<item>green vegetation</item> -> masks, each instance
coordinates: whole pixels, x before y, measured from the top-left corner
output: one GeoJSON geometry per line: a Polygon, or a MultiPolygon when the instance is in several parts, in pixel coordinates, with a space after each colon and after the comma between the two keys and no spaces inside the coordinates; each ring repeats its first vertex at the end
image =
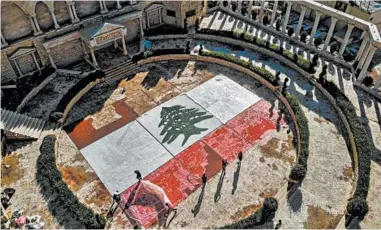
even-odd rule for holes
{"type": "Polygon", "coordinates": [[[95,214],[91,209],[82,204],[69,188],[67,184],[63,180],[61,175],[56,165],[55,146],[56,136],[50,135],[44,138],[40,148],[40,155],[37,161],[37,173],[36,177],[42,193],[45,199],[48,203],[48,207],[50,211],[56,218],[58,222],[66,228],[80,228],[103,229],[105,226],[106,220],[104,216],[99,214],[95,214]]]}
{"type": "Polygon", "coordinates": [[[333,97],[340,108],[346,117],[353,135],[357,150],[358,158],[358,177],[356,189],[354,196],[349,202],[347,208],[348,213],[353,216],[364,217],[368,210],[366,200],[368,193],[369,186],[370,166],[370,158],[372,150],[373,145],[359,117],[357,116],[355,107],[352,103],[346,96],[334,83],[327,81],[323,86],[333,97]]]}
{"type": "Polygon", "coordinates": [[[289,103],[296,117],[298,127],[299,127],[301,141],[300,146],[301,148],[299,154],[298,160],[298,164],[295,165],[291,171],[289,178],[297,181],[301,180],[305,176],[307,168],[307,162],[309,154],[309,137],[310,133],[309,132],[308,121],[304,113],[300,104],[299,100],[297,99],[292,95],[287,93],[285,97],[289,103]]]}

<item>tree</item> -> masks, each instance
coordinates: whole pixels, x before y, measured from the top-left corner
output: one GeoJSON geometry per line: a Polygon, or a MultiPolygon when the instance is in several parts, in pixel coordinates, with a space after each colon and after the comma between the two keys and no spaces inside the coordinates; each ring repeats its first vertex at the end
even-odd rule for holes
{"type": "Polygon", "coordinates": [[[322,44],[322,39],[319,37],[314,40],[314,45],[317,47],[322,44]]]}
{"type": "Polygon", "coordinates": [[[296,164],[292,169],[290,173],[289,178],[293,180],[298,181],[302,180],[305,176],[306,174],[306,170],[302,165],[298,164],[296,164]]]}
{"type": "Polygon", "coordinates": [[[288,35],[291,37],[293,35],[294,31],[294,29],[292,27],[288,29],[288,35]]]}
{"type": "Polygon", "coordinates": [[[350,215],[354,217],[359,217],[361,220],[368,212],[369,208],[366,200],[362,198],[357,197],[351,200],[350,200],[347,206],[347,211],[350,215]]]}
{"type": "Polygon", "coordinates": [[[262,218],[261,222],[263,223],[266,222],[274,217],[274,215],[278,208],[278,201],[273,197],[268,197],[270,198],[265,198],[263,205],[262,214],[262,218]]]}

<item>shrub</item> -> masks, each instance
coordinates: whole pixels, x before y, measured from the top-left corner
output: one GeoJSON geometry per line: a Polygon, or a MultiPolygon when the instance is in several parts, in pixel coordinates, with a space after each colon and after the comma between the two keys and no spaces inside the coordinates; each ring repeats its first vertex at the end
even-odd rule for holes
{"type": "Polygon", "coordinates": [[[309,134],[310,136],[309,130],[308,121],[302,109],[298,100],[294,96],[290,94],[286,94],[285,97],[290,105],[296,117],[297,123],[299,129],[301,142],[300,145],[300,150],[298,160],[298,164],[302,166],[306,171],[307,169],[307,163],[309,152],[309,134]]]}
{"type": "Polygon", "coordinates": [[[306,31],[302,31],[300,35],[300,40],[305,43],[306,43],[307,33],[306,31]]]}
{"type": "Polygon", "coordinates": [[[351,199],[348,204],[347,207],[347,212],[352,216],[356,216],[360,218],[361,220],[368,212],[368,205],[366,200],[361,198],[357,198],[351,199]]]}
{"type": "Polygon", "coordinates": [[[355,199],[361,199],[366,200],[368,192],[369,186],[370,164],[370,157],[372,153],[372,148],[373,144],[361,121],[357,115],[356,110],[352,103],[338,87],[333,83],[327,80],[323,86],[332,96],[335,100],[338,107],[340,108],[347,119],[351,130],[353,134],[356,147],[358,155],[358,177],[356,189],[354,196],[355,199]]]}
{"type": "Polygon", "coordinates": [[[143,53],[143,57],[146,58],[153,56],[153,51],[152,50],[148,50],[143,53]]]}
{"type": "Polygon", "coordinates": [[[373,78],[370,76],[366,76],[363,80],[363,82],[362,82],[365,86],[369,87],[373,85],[373,78]]]}
{"type": "Polygon", "coordinates": [[[294,29],[293,28],[289,28],[287,32],[290,37],[293,35],[294,31],[294,29]]]}
{"type": "Polygon", "coordinates": [[[302,180],[305,176],[306,174],[306,170],[302,165],[298,164],[297,164],[293,166],[289,176],[289,178],[293,180],[298,181],[302,180]]]}
{"type": "Polygon", "coordinates": [[[80,222],[85,228],[103,229],[105,226],[106,220],[103,215],[96,214],[89,208],[79,202],[78,198],[74,195],[65,182],[64,182],[56,164],[55,153],[55,146],[56,138],[53,134],[45,137],[40,147],[40,155],[37,161],[37,181],[41,187],[46,200],[49,202],[48,206],[52,214],[55,215],[59,209],[62,214],[59,218],[64,225],[71,221],[73,219],[80,222]]]}
{"type": "Polygon", "coordinates": [[[318,62],[317,64],[319,57],[317,54],[315,54],[312,59],[312,62],[313,66],[317,66],[318,62]]]}
{"type": "Polygon", "coordinates": [[[322,40],[319,36],[318,38],[315,38],[314,41],[314,45],[317,47],[322,44],[322,40]]]}

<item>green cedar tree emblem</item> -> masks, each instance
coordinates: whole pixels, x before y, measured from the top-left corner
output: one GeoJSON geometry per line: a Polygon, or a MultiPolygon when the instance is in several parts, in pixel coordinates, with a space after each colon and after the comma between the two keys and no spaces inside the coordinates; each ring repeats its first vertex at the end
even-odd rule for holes
{"type": "Polygon", "coordinates": [[[195,108],[186,108],[180,105],[177,105],[169,107],[162,107],[161,114],[160,113],[161,121],[159,127],[164,126],[160,134],[161,135],[165,135],[162,143],[171,143],[181,134],[185,135],[182,143],[182,147],[190,137],[190,136],[195,135],[202,134],[200,133],[207,130],[207,128],[199,128],[194,125],[204,120],[209,119],[213,117],[212,115],[206,115],[206,112],[199,111],[199,109],[195,108]]]}

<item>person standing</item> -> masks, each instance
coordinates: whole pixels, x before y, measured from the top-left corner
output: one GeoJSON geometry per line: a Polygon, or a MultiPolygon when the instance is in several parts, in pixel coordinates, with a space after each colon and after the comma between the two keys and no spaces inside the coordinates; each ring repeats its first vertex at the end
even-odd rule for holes
{"type": "Polygon", "coordinates": [[[142,176],[139,170],[135,170],[134,173],[135,171],[136,177],[139,181],[139,183],[142,179],[142,176]]]}

